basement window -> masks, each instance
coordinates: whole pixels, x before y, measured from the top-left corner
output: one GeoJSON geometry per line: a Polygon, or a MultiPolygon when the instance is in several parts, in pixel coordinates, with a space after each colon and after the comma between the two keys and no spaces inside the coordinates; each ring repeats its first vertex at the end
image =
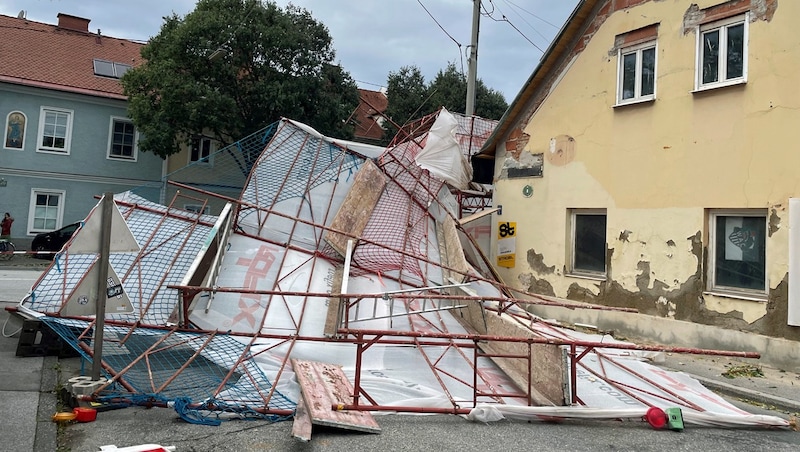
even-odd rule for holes
{"type": "Polygon", "coordinates": [[[766,239],[767,223],[766,212],[762,209],[747,209],[745,210],[710,210],[709,215],[710,247],[709,278],[708,289],[711,291],[732,294],[765,296],[767,292],[766,265],[766,239]]]}
{"type": "Polygon", "coordinates": [[[593,277],[604,278],[606,273],[606,229],[607,219],[605,209],[570,209],[571,248],[569,266],[571,274],[593,277]]]}

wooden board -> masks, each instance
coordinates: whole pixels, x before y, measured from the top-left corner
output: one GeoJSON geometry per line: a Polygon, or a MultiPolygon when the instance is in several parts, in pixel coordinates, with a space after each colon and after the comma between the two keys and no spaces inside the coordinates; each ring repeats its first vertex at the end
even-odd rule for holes
{"type": "Polygon", "coordinates": [[[342,371],[341,366],[317,362],[296,359],[292,359],[292,365],[300,387],[306,410],[311,419],[311,424],[372,433],[378,433],[381,429],[371,414],[366,411],[334,411],[331,406],[341,404],[345,405],[352,404],[353,387],[342,371]]]}
{"type": "MultiPolygon", "coordinates": [[[[340,208],[331,223],[331,228],[341,231],[345,231],[352,234],[356,237],[360,237],[387,183],[386,178],[381,170],[371,160],[367,160],[356,175],[351,188],[347,194],[340,208]]],[[[347,242],[351,237],[333,232],[327,232],[325,239],[338,253],[345,257],[347,242]]]]}
{"type": "MultiPolygon", "coordinates": [[[[326,319],[323,332],[326,337],[335,337],[342,321],[342,305],[343,301],[341,297],[336,296],[332,296],[327,300],[329,301],[326,315],[326,319]]],[[[341,287],[342,277],[344,269],[341,267],[337,267],[334,273],[331,290],[331,294],[336,294],[341,292],[341,287]]]]}
{"type": "Polygon", "coordinates": [[[292,436],[305,442],[311,441],[312,427],[311,419],[305,406],[303,397],[301,396],[297,404],[292,429],[292,436]]]}

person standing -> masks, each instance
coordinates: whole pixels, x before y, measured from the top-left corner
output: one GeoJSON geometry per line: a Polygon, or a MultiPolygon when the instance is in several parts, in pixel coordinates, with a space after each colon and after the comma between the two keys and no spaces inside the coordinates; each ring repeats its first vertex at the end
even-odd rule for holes
{"type": "Polygon", "coordinates": [[[11,235],[11,227],[14,219],[9,212],[6,212],[3,219],[0,223],[0,239],[10,239],[11,235]]]}

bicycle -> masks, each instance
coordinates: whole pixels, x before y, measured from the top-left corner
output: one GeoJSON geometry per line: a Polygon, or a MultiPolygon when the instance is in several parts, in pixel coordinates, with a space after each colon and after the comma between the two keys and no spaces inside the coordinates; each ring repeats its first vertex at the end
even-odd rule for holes
{"type": "Polygon", "coordinates": [[[14,244],[8,240],[2,239],[0,242],[0,260],[6,261],[12,259],[16,250],[16,249],[14,244]]]}

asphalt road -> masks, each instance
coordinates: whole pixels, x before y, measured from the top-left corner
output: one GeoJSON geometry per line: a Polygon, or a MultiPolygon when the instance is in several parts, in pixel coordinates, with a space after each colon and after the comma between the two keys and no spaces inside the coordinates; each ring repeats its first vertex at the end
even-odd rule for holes
{"type": "MultiPolygon", "coordinates": [[[[104,445],[130,446],[150,443],[176,447],[178,451],[376,451],[457,451],[461,452],[494,450],[507,451],[671,451],[800,451],[800,433],[782,430],[704,428],[688,426],[684,431],[654,430],[642,421],[574,421],[558,423],[502,421],[487,424],[470,422],[458,416],[435,415],[384,415],[375,417],[382,430],[380,434],[369,434],[314,426],[311,442],[301,442],[291,436],[292,421],[271,424],[263,421],[228,421],[217,427],[190,424],[180,419],[173,410],[165,408],[148,409],[136,407],[98,413],[96,422],[68,424],[58,437],[59,450],[98,451],[104,445]]],[[[16,267],[0,266],[0,301],[18,301],[25,295],[41,273],[42,267],[16,267]]],[[[0,423],[0,451],[19,449],[4,440],[10,432],[3,431],[11,425],[0,423]]],[[[78,361],[63,360],[60,366],[68,373],[78,368],[78,361]]],[[[746,408],[755,414],[776,414],[751,407],[746,408]]],[[[63,380],[74,375],[62,375],[63,380]]]]}
{"type": "Polygon", "coordinates": [[[584,422],[549,423],[514,421],[502,421],[486,424],[470,422],[458,416],[435,415],[393,415],[375,416],[382,430],[380,435],[314,427],[311,442],[304,443],[291,437],[292,421],[270,424],[259,421],[228,421],[217,427],[193,425],[180,421],[170,409],[127,408],[99,414],[96,422],[70,425],[60,443],[74,451],[90,451],[107,444],[125,445],[151,443],[176,447],[178,451],[457,451],[631,451],[800,451],[800,434],[791,431],[735,430],[701,428],[688,428],[682,431],[654,430],[642,421],[584,422]]]}

